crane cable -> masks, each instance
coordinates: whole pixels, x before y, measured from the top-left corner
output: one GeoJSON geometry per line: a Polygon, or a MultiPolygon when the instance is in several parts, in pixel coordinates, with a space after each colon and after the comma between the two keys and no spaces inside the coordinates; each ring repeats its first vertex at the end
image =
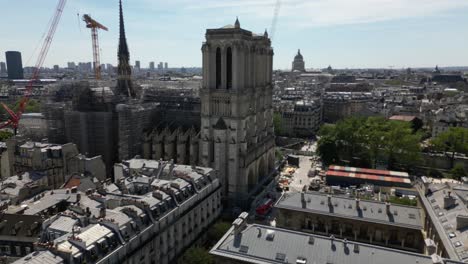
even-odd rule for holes
{"type": "Polygon", "coordinates": [[[270,30],[270,40],[273,42],[275,36],[277,24],[279,14],[281,6],[281,0],[276,0],[276,3],[274,9],[274,14],[271,27],[270,30]]]}

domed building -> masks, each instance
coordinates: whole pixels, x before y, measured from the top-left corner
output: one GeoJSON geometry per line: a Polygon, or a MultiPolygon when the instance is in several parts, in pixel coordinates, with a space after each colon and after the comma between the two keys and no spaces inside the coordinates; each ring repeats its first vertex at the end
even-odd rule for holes
{"type": "Polygon", "coordinates": [[[299,48],[297,55],[296,55],[292,64],[292,69],[293,73],[294,71],[305,72],[305,63],[302,54],[301,55],[300,50],[299,48]]]}

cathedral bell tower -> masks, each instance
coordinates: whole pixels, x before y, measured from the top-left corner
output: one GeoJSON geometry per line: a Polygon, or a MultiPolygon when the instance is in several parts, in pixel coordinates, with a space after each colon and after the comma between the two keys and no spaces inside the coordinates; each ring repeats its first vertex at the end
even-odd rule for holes
{"type": "Polygon", "coordinates": [[[229,205],[245,207],[248,203],[248,199],[256,190],[261,182],[267,178],[274,167],[274,142],[272,96],[272,78],[273,50],[267,33],[256,35],[240,27],[239,19],[234,24],[217,29],[208,29],[206,33],[206,42],[202,45],[203,61],[203,84],[200,92],[202,108],[201,112],[200,155],[202,165],[214,168],[218,171],[224,190],[224,196],[228,199],[229,205]]]}

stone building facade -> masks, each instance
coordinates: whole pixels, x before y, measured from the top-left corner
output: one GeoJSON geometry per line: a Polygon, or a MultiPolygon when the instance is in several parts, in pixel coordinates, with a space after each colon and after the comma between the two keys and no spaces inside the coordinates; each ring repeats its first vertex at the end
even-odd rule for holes
{"type": "Polygon", "coordinates": [[[249,195],[255,188],[261,179],[267,177],[274,166],[274,142],[272,96],[272,78],[273,50],[267,33],[260,36],[241,28],[238,19],[234,26],[228,26],[218,29],[208,29],[206,33],[206,42],[202,45],[203,59],[203,83],[200,92],[201,102],[200,161],[203,166],[214,168],[219,171],[221,181],[224,188],[223,192],[228,199],[242,206],[246,206],[249,195]]]}
{"type": "Polygon", "coordinates": [[[333,123],[345,118],[353,116],[367,116],[371,114],[368,108],[369,103],[374,101],[371,95],[367,93],[331,92],[325,94],[323,98],[323,118],[324,122],[333,123]]]}
{"type": "Polygon", "coordinates": [[[280,113],[281,115],[280,134],[285,135],[292,137],[309,137],[315,135],[318,131],[322,122],[322,107],[320,103],[312,101],[299,101],[295,102],[294,106],[286,109],[280,113]]]}
{"type": "Polygon", "coordinates": [[[284,195],[275,206],[278,211],[277,226],[299,231],[335,237],[360,242],[420,253],[424,253],[423,219],[420,208],[370,201],[328,195],[312,192],[310,193],[297,193],[284,195]]]}
{"type": "MultiPolygon", "coordinates": [[[[32,239],[36,240],[34,249],[49,253],[52,260],[61,260],[65,263],[73,264],[78,263],[135,263],[148,264],[159,263],[163,264],[174,263],[181,254],[208,231],[209,227],[217,220],[222,211],[221,200],[221,186],[215,170],[201,167],[178,165],[173,163],[151,160],[134,159],[124,161],[114,167],[118,176],[115,183],[108,181],[98,187],[82,193],[75,188],[54,190],[24,201],[18,207],[25,205],[24,215],[15,215],[19,220],[34,216],[43,220],[41,238],[34,233],[32,239]]],[[[29,255],[15,263],[49,263],[41,259],[37,252],[30,253],[26,250],[25,254],[17,256],[29,255]]],[[[24,230],[30,222],[25,221],[24,230]]]]}

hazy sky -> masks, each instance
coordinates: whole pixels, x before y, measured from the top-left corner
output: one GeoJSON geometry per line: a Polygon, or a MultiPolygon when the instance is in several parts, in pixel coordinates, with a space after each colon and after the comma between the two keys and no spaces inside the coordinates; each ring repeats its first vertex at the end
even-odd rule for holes
{"type": "MultiPolygon", "coordinates": [[[[298,48],[302,50],[307,68],[322,68],[331,65],[335,68],[388,67],[453,66],[468,66],[468,0],[283,0],[273,43],[275,50],[275,68],[287,69],[291,67],[291,62],[298,48]]],[[[124,0],[124,11],[126,27],[132,62],[139,59],[146,68],[150,61],[168,61],[170,66],[201,66],[201,46],[206,28],[216,28],[233,23],[238,15],[242,28],[261,33],[271,27],[276,0],[124,0]]],[[[118,37],[118,0],[68,0],[64,13],[45,64],[65,66],[67,61],[92,61],[91,39],[90,32],[76,14],[89,14],[109,28],[109,32],[100,32],[101,62],[116,64],[116,57],[118,37]]],[[[0,26],[0,61],[4,61],[4,51],[9,50],[20,50],[23,55],[23,64],[30,66],[34,65],[37,55],[36,47],[40,45],[58,0],[0,0],[2,26],[0,26]]]]}

